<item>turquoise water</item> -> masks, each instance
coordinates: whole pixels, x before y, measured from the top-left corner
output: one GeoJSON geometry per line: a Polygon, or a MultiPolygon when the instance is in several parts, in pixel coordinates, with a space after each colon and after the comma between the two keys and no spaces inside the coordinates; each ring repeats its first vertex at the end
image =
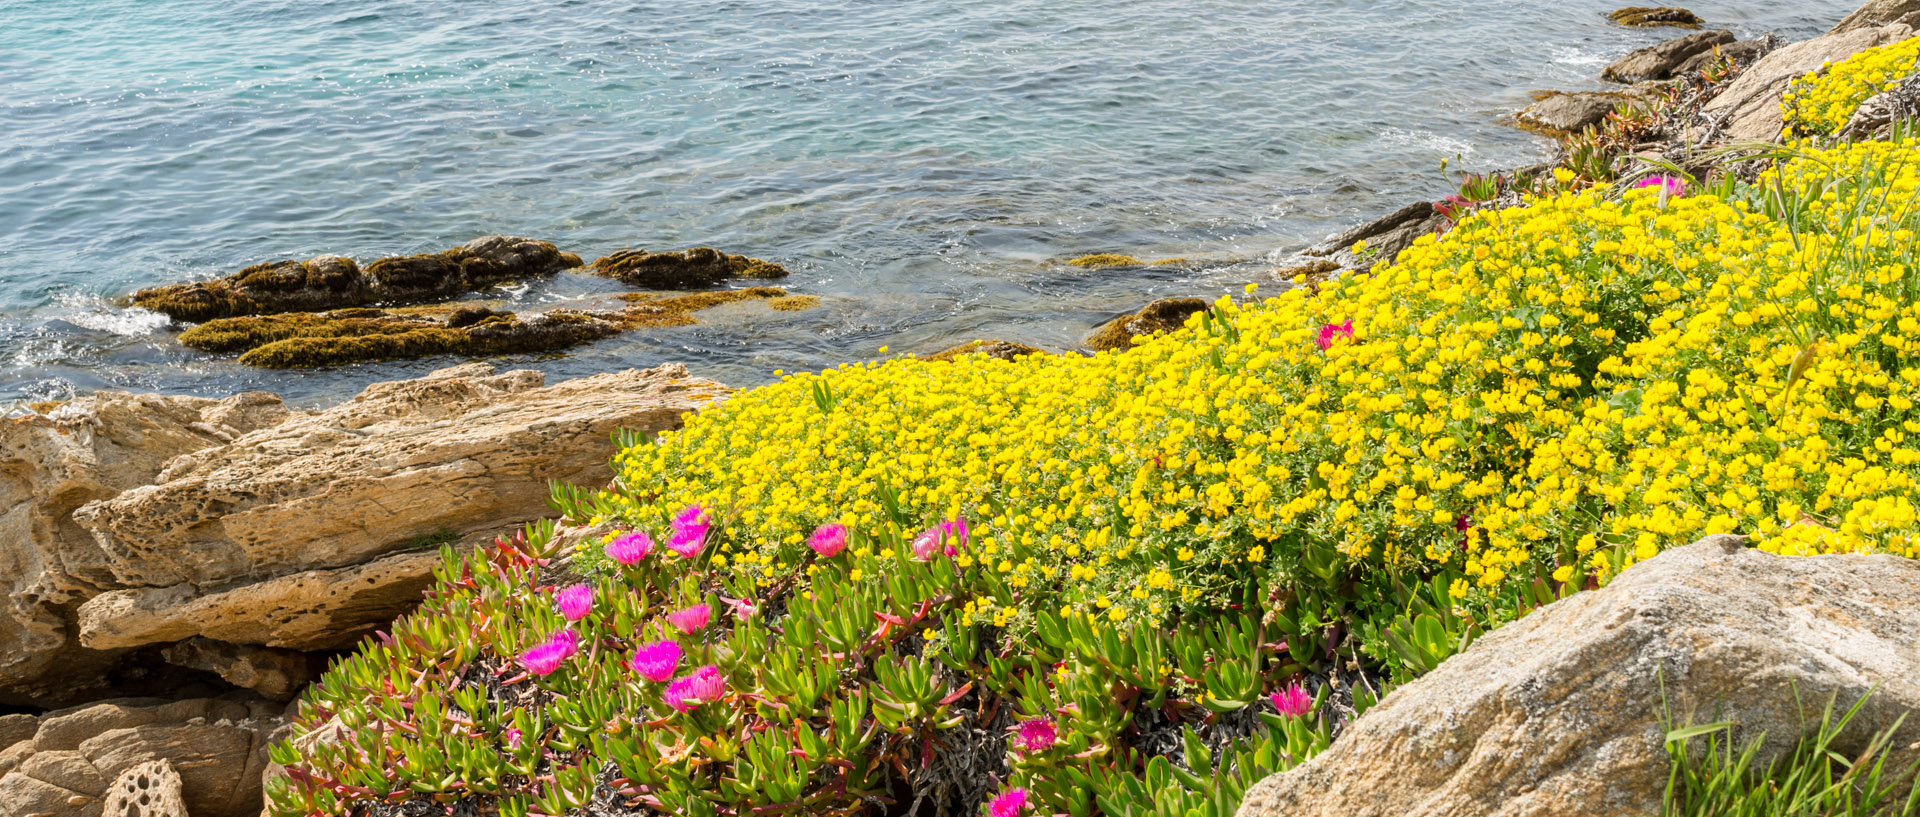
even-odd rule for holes
{"type": "MultiPolygon", "coordinates": [[[[136,288],[224,274],[258,261],[332,253],[363,257],[441,249],[491,231],[545,238],[589,258],[617,248],[710,245],[784,263],[794,274],[781,285],[825,299],[819,310],[774,314],[747,306],[713,312],[702,326],[633,332],[560,355],[505,360],[566,376],[675,360],[736,385],[894,350],[927,351],[979,336],[1068,349],[1098,321],[1162,295],[1216,295],[1262,276],[1268,259],[1407,201],[1449,193],[1442,158],[1489,170],[1540,160],[1545,144],[1500,122],[1536,88],[1589,88],[1608,59],[1677,32],[1618,29],[1603,19],[1614,2],[1238,0],[970,0],[455,3],[451,1],[6,0],[0,3],[0,400],[56,398],[103,387],[208,394],[268,388],[307,405],[352,393],[367,382],[424,373],[454,360],[372,364],[301,373],[262,372],[179,347],[163,318],[112,304],[136,288]],[[1084,273],[1059,262],[1095,250],[1208,259],[1196,267],[1084,273]]],[[[1803,38],[1828,27],[1855,4],[1849,0],[1717,0],[1689,5],[1715,25],[1803,38]]],[[[525,309],[567,303],[609,288],[598,280],[572,275],[494,295],[525,309]]]]}

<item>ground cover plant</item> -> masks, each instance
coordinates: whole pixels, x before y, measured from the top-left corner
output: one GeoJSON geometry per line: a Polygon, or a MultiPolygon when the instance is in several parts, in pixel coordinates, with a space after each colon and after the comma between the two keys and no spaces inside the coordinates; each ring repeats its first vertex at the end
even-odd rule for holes
{"type": "Polygon", "coordinates": [[[1178,331],[1100,355],[888,360],[787,377],[700,412],[675,434],[621,440],[614,483],[603,490],[556,489],[556,504],[570,521],[613,529],[563,561],[545,529],[465,559],[450,553],[427,605],[329,673],[308,695],[271,799],[278,815],[437,813],[939,814],[1230,814],[1251,782],[1310,757],[1383,687],[1429,669],[1483,631],[1709,532],[1745,532],[1762,549],[1789,554],[1920,551],[1913,487],[1920,456],[1920,284],[1912,273],[1920,142],[1803,149],[1751,184],[1690,185],[1684,180],[1536,196],[1525,207],[1476,211],[1372,272],[1241,301],[1224,298],[1178,331]]]}
{"type": "Polygon", "coordinates": [[[1783,97],[1782,110],[1789,132],[1800,136],[1813,137],[1830,135],[1844,126],[1867,99],[1898,84],[1913,74],[1920,55],[1920,36],[1862,51],[1795,80],[1783,97]]]}

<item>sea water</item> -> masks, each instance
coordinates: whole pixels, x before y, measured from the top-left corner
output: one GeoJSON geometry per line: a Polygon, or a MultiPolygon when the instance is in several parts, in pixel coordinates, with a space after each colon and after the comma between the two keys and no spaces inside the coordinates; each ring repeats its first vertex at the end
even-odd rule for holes
{"type": "MultiPolygon", "coordinates": [[[[1458,181],[1439,165],[1488,171],[1546,158],[1549,144],[1506,123],[1534,89],[1588,89],[1609,59],[1684,31],[1621,29],[1603,16],[1618,1],[1369,0],[721,0],[662,2],[376,0],[0,0],[0,402],[58,398],[104,388],[212,395],[271,389],[304,406],[340,399],[372,381],[419,375],[457,360],[382,362],[299,372],[259,371],[180,347],[166,318],[122,305],[136,288],[224,275],[256,262],[329,253],[362,258],[443,249],[492,231],[547,239],[588,259],[624,247],[664,250],[704,245],[779,262],[793,273],[778,285],[823,299],[820,308],[784,314],[745,304],[704,313],[699,326],[637,330],[562,353],[502,358],[556,378],[675,361],[732,384],[751,385],[788,372],[993,337],[1070,350],[1094,324],[1161,296],[1213,297],[1267,277],[1273,258],[1412,200],[1444,197],[1458,181]],[[1087,271],[1062,263],[1090,251],[1197,259],[1188,265],[1087,271]]],[[[1714,0],[1688,4],[1714,26],[1803,39],[1837,22],[1855,0],[1714,0]]],[[[483,294],[517,310],[574,304],[621,288],[600,278],[570,274],[483,294]]]]}

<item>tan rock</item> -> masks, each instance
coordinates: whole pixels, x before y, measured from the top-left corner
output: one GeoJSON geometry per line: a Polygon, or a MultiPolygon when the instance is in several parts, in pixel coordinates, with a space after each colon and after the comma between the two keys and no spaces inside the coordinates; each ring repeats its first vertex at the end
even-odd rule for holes
{"type": "Polygon", "coordinates": [[[1602,122],[1608,114],[1630,99],[1628,95],[1612,92],[1578,92],[1547,94],[1515,115],[1517,121],[1524,126],[1557,134],[1576,133],[1602,122]]]}
{"type": "MultiPolygon", "coordinates": [[[[1575,594],[1490,634],[1425,676],[1396,690],[1352,726],[1332,748],[1293,771],[1272,776],[1247,791],[1239,817],[1439,817],[1443,815],[1527,816],[1659,814],[1668,768],[1662,729],[1663,700],[1681,722],[1733,721],[1735,742],[1766,738],[1756,764],[1762,767],[1818,725],[1817,711],[1832,695],[1842,709],[1867,696],[1867,703],[1835,749],[1852,757],[1864,747],[1866,736],[1920,707],[1920,562],[1889,556],[1778,557],[1741,547],[1736,537],[1711,537],[1636,565],[1604,589],[1575,594]],[[1815,724],[1802,721],[1799,702],[1811,703],[1815,724]]],[[[1920,738],[1920,722],[1908,718],[1893,744],[1905,748],[1920,738]]],[[[1902,768],[1908,757],[1894,757],[1888,768],[1902,768]]]]}
{"type": "Polygon", "coordinates": [[[129,767],[113,783],[105,797],[104,817],[189,817],[182,795],[182,780],[170,763],[163,758],[129,767]]]}
{"type": "Polygon", "coordinates": [[[1829,33],[1841,33],[1863,29],[1876,28],[1897,23],[1904,24],[1911,28],[1920,28],[1920,0],[1872,0],[1844,18],[1831,29],[1829,33]]]}
{"type": "Polygon", "coordinates": [[[196,636],[163,649],[162,655],[170,664],[213,672],[238,687],[255,691],[267,699],[284,702],[290,700],[313,679],[314,659],[304,652],[232,643],[196,636]]]}
{"type": "Polygon", "coordinates": [[[1721,135],[1728,140],[1777,140],[1784,127],[1780,103],[1790,81],[1866,49],[1904,39],[1913,35],[1913,29],[1902,22],[1879,27],[1850,29],[1785,46],[1766,54],[1740,73],[1728,87],[1702,109],[1702,114],[1722,125],[1721,135]]]}
{"type": "Polygon", "coordinates": [[[272,396],[244,395],[221,401],[199,398],[103,393],[65,403],[50,413],[0,421],[0,543],[0,587],[8,599],[0,609],[0,704],[58,705],[96,693],[116,656],[83,651],[71,638],[70,615],[97,588],[114,582],[109,560],[88,532],[73,523],[70,512],[84,503],[109,497],[152,480],[170,458],[233,438],[287,415],[272,396]]]}
{"type": "Polygon", "coordinates": [[[48,783],[16,771],[0,777],[0,813],[16,817],[100,817],[103,804],[89,796],[48,783]]]}
{"type": "Polygon", "coordinates": [[[10,747],[16,743],[23,741],[31,741],[39,727],[39,719],[32,715],[22,714],[0,715],[0,748],[10,747]]]}
{"type": "Polygon", "coordinates": [[[37,752],[23,762],[17,771],[34,778],[96,799],[104,797],[109,782],[79,751],[52,751],[48,752],[37,752]]]}
{"type": "Polygon", "coordinates": [[[399,613],[418,603],[422,593],[431,583],[431,570],[441,560],[437,551],[416,551],[381,557],[364,564],[339,569],[304,571],[244,585],[222,592],[198,595],[192,585],[112,591],[97,596],[79,609],[77,619],[82,642],[100,649],[169,642],[200,636],[236,643],[301,650],[329,650],[349,647],[370,631],[390,623],[399,613]]]}
{"type": "Polygon", "coordinates": [[[170,725],[154,725],[114,730],[92,737],[80,749],[100,772],[116,779],[130,769],[157,759],[167,759],[180,776],[182,798],[189,812],[197,817],[248,817],[259,812],[262,797],[255,745],[261,734],[254,729],[231,721],[170,725]]]}

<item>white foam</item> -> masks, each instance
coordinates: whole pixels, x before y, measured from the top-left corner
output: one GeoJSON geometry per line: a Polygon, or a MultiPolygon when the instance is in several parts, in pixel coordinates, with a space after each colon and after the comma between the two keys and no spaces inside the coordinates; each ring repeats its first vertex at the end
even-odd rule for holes
{"type": "Polygon", "coordinates": [[[1466,155],[1474,152],[1474,146],[1468,141],[1454,137],[1444,136],[1430,130],[1409,130],[1395,127],[1387,129],[1380,134],[1380,139],[1390,145],[1414,147],[1454,155],[1466,155]]]}
{"type": "Polygon", "coordinates": [[[125,337],[138,337],[156,333],[166,328],[171,322],[166,315],[139,307],[119,308],[93,296],[62,294],[55,300],[62,308],[52,316],[84,328],[125,337]]]}

